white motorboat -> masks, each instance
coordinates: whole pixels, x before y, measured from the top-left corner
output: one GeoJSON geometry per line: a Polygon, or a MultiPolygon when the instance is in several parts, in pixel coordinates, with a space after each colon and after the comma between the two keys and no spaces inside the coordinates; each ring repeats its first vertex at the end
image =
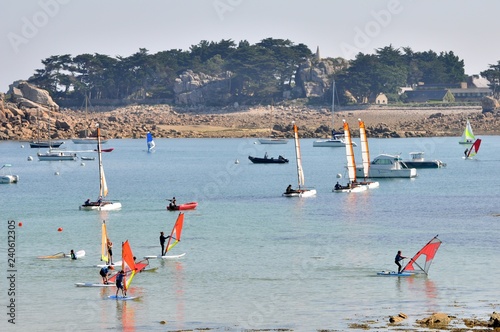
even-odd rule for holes
{"type": "MultiPolygon", "coordinates": [[[[417,176],[417,169],[408,167],[398,155],[380,154],[370,163],[369,174],[368,178],[412,178],[417,176]]],[[[359,178],[364,177],[364,167],[356,167],[356,174],[359,178]]]]}
{"type": "MultiPolygon", "coordinates": [[[[17,175],[13,175],[10,173],[5,172],[5,170],[4,170],[2,174],[0,176],[0,183],[8,184],[9,183],[17,183],[19,180],[19,176],[17,175]]],[[[9,168],[13,165],[9,164],[4,164],[0,169],[5,169],[9,168]]]]}
{"type": "Polygon", "coordinates": [[[55,150],[50,150],[45,153],[38,152],[37,154],[39,161],[73,161],[77,159],[77,153],[59,151],[55,150]]]}

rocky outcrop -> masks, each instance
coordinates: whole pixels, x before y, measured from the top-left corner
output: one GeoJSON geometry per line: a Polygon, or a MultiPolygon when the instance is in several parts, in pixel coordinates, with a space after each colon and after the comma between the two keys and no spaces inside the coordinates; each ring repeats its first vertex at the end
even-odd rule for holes
{"type": "Polygon", "coordinates": [[[176,79],[174,84],[175,102],[179,105],[222,105],[227,104],[227,101],[230,95],[229,90],[230,85],[229,82],[231,75],[230,71],[217,76],[212,76],[201,73],[195,73],[191,70],[187,70],[176,79]]]}
{"type": "Polygon", "coordinates": [[[442,328],[447,326],[451,321],[453,317],[446,315],[448,314],[442,313],[433,313],[432,315],[428,317],[421,320],[417,320],[416,322],[421,325],[426,326],[433,328],[442,328]]]}
{"type": "Polygon", "coordinates": [[[331,85],[331,77],[334,73],[334,68],[329,61],[321,61],[313,66],[312,60],[308,60],[300,65],[297,71],[296,80],[297,85],[293,92],[294,96],[310,98],[311,97],[323,97],[331,85]]]}
{"type": "Polygon", "coordinates": [[[492,97],[486,96],[488,97],[483,97],[481,101],[482,108],[482,112],[484,113],[489,112],[494,112],[500,109],[500,101],[492,97]]]}
{"type": "Polygon", "coordinates": [[[9,92],[8,92],[11,96],[11,102],[18,104],[22,108],[36,108],[41,107],[49,109],[51,111],[55,111],[59,110],[59,106],[55,103],[48,92],[48,91],[39,88],[25,81],[18,81],[9,86],[9,92]]]}
{"type": "Polygon", "coordinates": [[[393,324],[396,324],[401,322],[407,319],[408,317],[407,315],[403,313],[399,313],[398,315],[390,316],[389,318],[389,322],[393,324]]]}

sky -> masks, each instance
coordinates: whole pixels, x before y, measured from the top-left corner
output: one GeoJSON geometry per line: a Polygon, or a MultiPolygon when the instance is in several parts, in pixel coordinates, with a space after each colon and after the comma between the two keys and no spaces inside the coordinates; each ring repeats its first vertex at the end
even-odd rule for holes
{"type": "Polygon", "coordinates": [[[85,53],[127,57],[144,48],[151,54],[172,49],[186,50],[203,40],[217,42],[223,39],[237,42],[244,40],[254,44],[266,38],[287,39],[296,44],[306,44],[314,53],[319,46],[321,57],[341,57],[352,60],[357,53],[372,54],[378,49],[391,45],[395,48],[410,47],[414,52],[433,51],[437,53],[451,51],[464,62],[466,75],[478,74],[500,61],[500,44],[498,40],[498,14],[500,10],[500,0],[470,1],[440,0],[198,0],[23,0],[10,2],[2,11],[0,23],[2,57],[0,61],[0,92],[7,92],[10,84],[17,80],[27,79],[44,66],[40,62],[50,56],[68,54],[74,56],[85,53]]]}

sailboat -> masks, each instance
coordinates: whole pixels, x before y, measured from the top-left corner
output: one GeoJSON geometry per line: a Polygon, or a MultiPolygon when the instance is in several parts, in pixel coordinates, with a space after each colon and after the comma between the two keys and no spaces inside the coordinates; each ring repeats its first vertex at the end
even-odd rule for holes
{"type": "MultiPolygon", "coordinates": [[[[347,145],[344,134],[340,132],[335,132],[334,125],[335,103],[335,92],[336,94],[335,86],[335,82],[333,79],[332,84],[332,138],[324,140],[318,140],[313,142],[313,147],[343,147],[347,145]]],[[[357,146],[356,143],[351,141],[352,146],[357,146]]]]}
{"type": "Polygon", "coordinates": [[[473,133],[471,125],[468,119],[467,118],[466,125],[466,126],[459,142],[459,144],[468,144],[470,145],[474,143],[475,139],[475,137],[473,133]]]}
{"type": "Polygon", "coordinates": [[[369,181],[365,180],[369,177],[370,161],[370,157],[365,125],[361,119],[358,119],[359,126],[360,130],[360,141],[361,145],[362,157],[364,177],[364,181],[359,183],[366,186],[370,189],[379,187],[379,182],[373,181],[369,181]]]}
{"type": "MultiPolygon", "coordinates": [[[[89,132],[87,128],[85,131],[85,137],[72,139],[73,144],[96,144],[97,142],[97,137],[93,136],[89,136],[89,132]]],[[[88,108],[89,98],[86,94],[85,99],[85,117],[87,120],[88,108]]],[[[101,138],[101,144],[106,144],[107,140],[101,138]]]]}
{"type": "Polygon", "coordinates": [[[343,123],[345,141],[346,155],[347,163],[347,167],[349,182],[347,185],[343,186],[337,183],[332,191],[337,193],[344,192],[359,192],[367,190],[368,188],[367,186],[361,185],[357,182],[356,173],[356,168],[352,143],[349,127],[348,123],[343,119],[343,123]]]}
{"type": "Polygon", "coordinates": [[[170,234],[167,244],[165,252],[162,256],[146,256],[143,258],[150,259],[160,258],[163,259],[175,259],[185,256],[185,252],[179,255],[166,255],[170,250],[178,244],[181,239],[182,232],[184,220],[184,213],[180,212],[170,234]]]}
{"type": "Polygon", "coordinates": [[[102,152],[100,138],[100,129],[101,128],[97,127],[97,145],[98,159],[99,175],[100,183],[99,196],[97,201],[92,202],[88,200],[82,205],[80,206],[80,210],[115,210],[119,209],[123,206],[120,202],[104,201],[104,199],[108,193],[108,189],[105,177],[102,159],[102,152]]]}
{"type": "Polygon", "coordinates": [[[148,152],[152,152],[155,147],[155,142],[154,142],[152,134],[148,131],[146,137],[147,135],[147,146],[148,152]]]}
{"type": "Polygon", "coordinates": [[[419,251],[413,256],[403,269],[401,273],[398,273],[394,271],[382,271],[377,273],[378,275],[387,276],[411,276],[419,274],[423,274],[428,275],[429,270],[432,262],[442,242],[438,237],[438,235],[436,235],[419,251]]]}
{"type": "Polygon", "coordinates": [[[50,121],[48,124],[48,135],[49,139],[45,141],[46,140],[41,140],[40,136],[40,132],[39,109],[37,112],[37,140],[34,140],[30,142],[30,148],[59,148],[63,143],[64,145],[64,141],[51,141],[50,138],[50,121]]]}
{"type": "Polygon", "coordinates": [[[469,148],[464,151],[465,157],[465,159],[470,159],[478,153],[480,145],[481,145],[481,139],[476,139],[470,148],[469,148]]]}
{"type": "MultiPolygon", "coordinates": [[[[270,137],[263,138],[259,138],[258,141],[261,144],[286,144],[288,143],[288,139],[286,138],[270,136],[270,137]]],[[[271,129],[271,134],[272,132],[272,127],[271,129]]]]}
{"type": "Polygon", "coordinates": [[[295,148],[296,156],[297,172],[298,184],[298,189],[292,190],[290,184],[286,191],[281,195],[287,197],[308,197],[316,195],[316,189],[307,189],[304,187],[305,181],[302,165],[301,158],[300,144],[298,134],[298,129],[294,121],[293,123],[294,135],[295,148]]]}

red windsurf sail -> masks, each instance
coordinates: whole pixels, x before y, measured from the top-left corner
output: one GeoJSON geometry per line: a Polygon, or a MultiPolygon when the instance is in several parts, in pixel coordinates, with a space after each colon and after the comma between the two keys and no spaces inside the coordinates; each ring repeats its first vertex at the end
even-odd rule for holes
{"type": "Polygon", "coordinates": [[[438,234],[432,239],[418,252],[413,256],[408,264],[404,267],[403,271],[413,273],[423,273],[428,274],[429,269],[431,264],[438,249],[442,242],[438,237],[438,234]]]}
{"type": "Polygon", "coordinates": [[[184,218],[184,213],[179,213],[179,215],[174,226],[170,235],[170,238],[168,239],[167,248],[165,252],[165,254],[175,246],[180,240],[183,226],[184,218]]]}
{"type": "Polygon", "coordinates": [[[481,139],[476,139],[473,144],[469,150],[467,154],[467,158],[469,158],[475,156],[478,152],[479,148],[481,144],[481,139]]]}

